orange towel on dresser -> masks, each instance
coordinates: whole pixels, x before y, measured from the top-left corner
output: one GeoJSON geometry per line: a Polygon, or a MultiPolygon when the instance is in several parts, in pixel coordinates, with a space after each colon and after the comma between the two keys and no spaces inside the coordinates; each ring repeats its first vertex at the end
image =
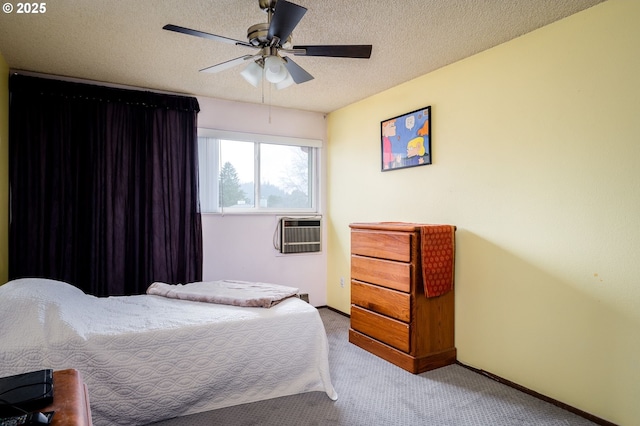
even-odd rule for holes
{"type": "Polygon", "coordinates": [[[421,244],[423,284],[425,293],[425,297],[434,297],[442,295],[452,290],[454,280],[455,234],[456,226],[448,225],[425,225],[421,227],[421,244]]]}

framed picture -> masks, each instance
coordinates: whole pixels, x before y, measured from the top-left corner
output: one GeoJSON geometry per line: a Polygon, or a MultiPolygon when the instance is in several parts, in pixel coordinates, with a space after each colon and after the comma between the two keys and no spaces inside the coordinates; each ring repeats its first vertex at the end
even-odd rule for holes
{"type": "Polygon", "coordinates": [[[431,106],[426,107],[386,120],[381,122],[381,149],[382,171],[386,171],[431,164],[431,106]]]}

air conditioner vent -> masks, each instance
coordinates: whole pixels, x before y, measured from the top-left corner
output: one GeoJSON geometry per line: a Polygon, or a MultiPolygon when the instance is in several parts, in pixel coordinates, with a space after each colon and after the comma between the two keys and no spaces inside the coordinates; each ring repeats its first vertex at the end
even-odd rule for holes
{"type": "Polygon", "coordinates": [[[280,249],[281,253],[300,253],[319,252],[321,249],[321,219],[305,219],[281,218],[281,240],[280,249]]]}

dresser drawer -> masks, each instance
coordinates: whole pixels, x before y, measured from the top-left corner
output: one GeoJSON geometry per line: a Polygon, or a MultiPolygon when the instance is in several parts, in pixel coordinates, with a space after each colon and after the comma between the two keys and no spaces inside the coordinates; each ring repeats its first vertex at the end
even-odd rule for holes
{"type": "Polygon", "coordinates": [[[410,350],[410,326],[405,323],[364,309],[354,305],[351,305],[351,328],[400,350],[408,353],[410,350]]]}
{"type": "Polygon", "coordinates": [[[389,289],[352,280],[351,285],[351,303],[367,309],[396,319],[407,323],[410,322],[410,294],[389,289]]]}
{"type": "Polygon", "coordinates": [[[411,239],[413,234],[409,233],[391,232],[378,232],[353,230],[351,234],[351,253],[364,256],[407,262],[411,262],[411,239]]]}
{"type": "Polygon", "coordinates": [[[379,285],[405,292],[410,292],[412,272],[412,265],[408,263],[404,263],[354,255],[351,256],[351,277],[356,280],[379,285]]]}

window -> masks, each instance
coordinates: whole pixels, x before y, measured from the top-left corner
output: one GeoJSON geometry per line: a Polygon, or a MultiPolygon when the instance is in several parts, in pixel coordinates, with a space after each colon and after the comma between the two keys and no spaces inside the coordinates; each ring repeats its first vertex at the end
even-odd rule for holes
{"type": "Polygon", "coordinates": [[[318,153],[321,142],[316,140],[227,132],[208,129],[198,129],[198,140],[200,180],[200,203],[202,212],[317,212],[317,171],[318,153]]]}

